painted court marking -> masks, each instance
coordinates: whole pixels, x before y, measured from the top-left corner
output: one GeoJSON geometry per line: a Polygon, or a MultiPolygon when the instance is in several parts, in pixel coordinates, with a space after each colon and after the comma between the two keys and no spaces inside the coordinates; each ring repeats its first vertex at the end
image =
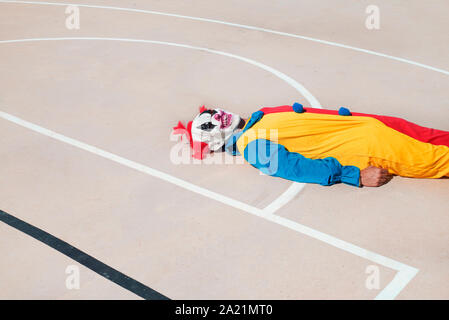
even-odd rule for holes
{"type": "MultiPolygon", "coordinates": [[[[398,271],[393,280],[377,295],[376,299],[394,299],[417,273],[418,269],[412,267],[370,251],[285,218],[272,214],[289,201],[303,188],[305,184],[293,184],[279,197],[262,210],[194,185],[156,170],[68,137],[64,136],[11,115],[0,111],[0,117],[12,122],[60,141],[64,142],[140,171],[167,181],[192,191],[209,197],[218,195],[218,201],[237,208],[306,235],[353,254],[384,266],[398,271]]],[[[267,29],[215,20],[171,14],[153,11],[125,8],[79,4],[42,2],[0,0],[5,3],[21,3],[43,5],[57,5],[62,6],[73,5],[83,7],[98,8],[156,14],[194,20],[216,23],[260,31],[312,41],[383,57],[402,62],[449,75],[449,71],[447,71],[405,59],[387,55],[369,50],[362,49],[337,43],[267,29]]],[[[166,42],[145,40],[110,38],[71,38],[72,39],[95,40],[109,40],[135,42],[149,42],[157,44],[167,44],[166,42]]],[[[252,60],[227,53],[204,48],[197,49],[238,59],[255,65],[259,63],[252,60]]],[[[0,43],[48,40],[68,40],[69,38],[40,38],[38,39],[24,39],[0,41],[0,43]]],[[[274,74],[282,79],[281,74],[294,82],[294,80],[276,70],[264,65],[260,64],[268,68],[262,68],[274,74]]],[[[172,45],[188,48],[193,46],[176,44],[172,45]]],[[[319,107],[319,103],[315,105],[308,100],[312,106],[319,107]]],[[[305,88],[298,84],[307,92],[305,88]]],[[[303,95],[307,100],[307,95],[303,95]]]]}
{"type": "Polygon", "coordinates": [[[103,277],[115,283],[125,289],[147,300],[167,300],[168,298],[162,294],[134,279],[109,266],[97,259],[80,250],[66,242],[36,227],[1,210],[0,211],[0,221],[16,229],[41,242],[65,255],[103,277]]]}
{"type": "Polygon", "coordinates": [[[382,53],[339,43],[295,34],[242,24],[228,22],[220,20],[181,15],[163,12],[148,10],[120,7],[95,5],[71,3],[45,2],[42,2],[11,0],[0,0],[0,2],[7,3],[16,3],[38,5],[69,6],[71,5],[80,7],[104,9],[151,14],[185,19],[219,24],[263,32],[305,40],[342,48],[377,56],[405,63],[444,74],[449,75],[449,71],[438,68],[411,60],[382,53]]]}

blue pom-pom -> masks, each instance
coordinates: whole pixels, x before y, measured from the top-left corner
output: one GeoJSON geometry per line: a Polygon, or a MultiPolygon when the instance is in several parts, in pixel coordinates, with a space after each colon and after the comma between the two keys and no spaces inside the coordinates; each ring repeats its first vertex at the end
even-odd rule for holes
{"type": "Polygon", "coordinates": [[[303,105],[296,102],[295,102],[292,107],[293,108],[293,112],[294,111],[297,113],[303,113],[305,111],[303,105]]]}
{"type": "Polygon", "coordinates": [[[338,111],[338,114],[344,116],[350,116],[352,115],[349,109],[348,109],[344,107],[340,107],[338,111]]]}

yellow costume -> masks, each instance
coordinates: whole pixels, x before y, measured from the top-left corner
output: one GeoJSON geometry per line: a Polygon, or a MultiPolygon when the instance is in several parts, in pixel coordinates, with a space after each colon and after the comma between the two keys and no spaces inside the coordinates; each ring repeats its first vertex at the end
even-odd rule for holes
{"type": "Polygon", "coordinates": [[[334,157],[344,166],[355,166],[362,170],[370,165],[387,169],[391,173],[405,177],[426,178],[438,178],[449,175],[449,147],[445,145],[437,145],[419,141],[386,125],[378,119],[367,116],[345,116],[330,114],[322,114],[305,112],[301,113],[292,111],[266,114],[249,128],[244,128],[244,132],[237,140],[238,151],[243,154],[249,142],[259,139],[265,139],[284,146],[290,152],[296,152],[307,158],[314,159],[322,159],[328,157],[334,157]]]}

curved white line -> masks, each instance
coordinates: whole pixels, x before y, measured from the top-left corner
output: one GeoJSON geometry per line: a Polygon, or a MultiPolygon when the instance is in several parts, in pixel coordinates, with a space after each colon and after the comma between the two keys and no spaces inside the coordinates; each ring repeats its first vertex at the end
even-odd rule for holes
{"type": "MultiPolygon", "coordinates": [[[[271,67],[251,59],[229,53],[196,46],[169,42],[139,39],[115,38],[89,37],[61,37],[57,38],[34,38],[26,39],[4,40],[0,40],[0,44],[45,41],[79,40],[95,40],[116,41],[142,43],[158,44],[198,50],[221,55],[236,59],[250,64],[256,66],[273,74],[294,88],[300,93],[302,94],[312,107],[321,108],[321,105],[317,99],[302,85],[295,80],[283,73],[271,67]]],[[[305,187],[304,183],[293,182],[285,191],[264,209],[263,208],[264,213],[271,214],[275,212],[295,197],[305,187]]]]}
{"type": "Polygon", "coordinates": [[[71,5],[81,7],[105,9],[123,11],[142,13],[152,14],[172,17],[192,20],[219,24],[265,32],[279,35],[301,39],[328,45],[347,49],[373,55],[401,62],[409,64],[444,74],[449,75],[449,71],[434,67],[407,59],[401,58],[370,50],[360,48],[339,43],[310,37],[263,28],[241,24],[212,19],[189,16],[168,13],[149,10],[138,9],[119,7],[70,3],[42,2],[11,0],[0,0],[0,3],[16,3],[42,5],[67,6],[71,5]]]}
{"type": "Polygon", "coordinates": [[[279,210],[282,207],[288,203],[305,187],[305,183],[292,183],[283,193],[269,204],[263,210],[265,214],[273,214],[279,210]]]}

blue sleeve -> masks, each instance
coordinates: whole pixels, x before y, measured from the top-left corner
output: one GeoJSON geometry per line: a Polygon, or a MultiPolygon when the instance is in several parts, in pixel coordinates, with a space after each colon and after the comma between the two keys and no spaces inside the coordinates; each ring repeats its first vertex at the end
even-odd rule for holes
{"type": "Polygon", "coordinates": [[[258,139],[248,143],[244,151],[244,158],[252,165],[257,168],[265,174],[298,182],[309,183],[315,183],[327,186],[342,182],[354,186],[359,186],[360,173],[360,169],[354,166],[342,166],[337,159],[330,157],[322,159],[309,159],[296,152],[290,152],[282,145],[263,139],[258,139]]]}

